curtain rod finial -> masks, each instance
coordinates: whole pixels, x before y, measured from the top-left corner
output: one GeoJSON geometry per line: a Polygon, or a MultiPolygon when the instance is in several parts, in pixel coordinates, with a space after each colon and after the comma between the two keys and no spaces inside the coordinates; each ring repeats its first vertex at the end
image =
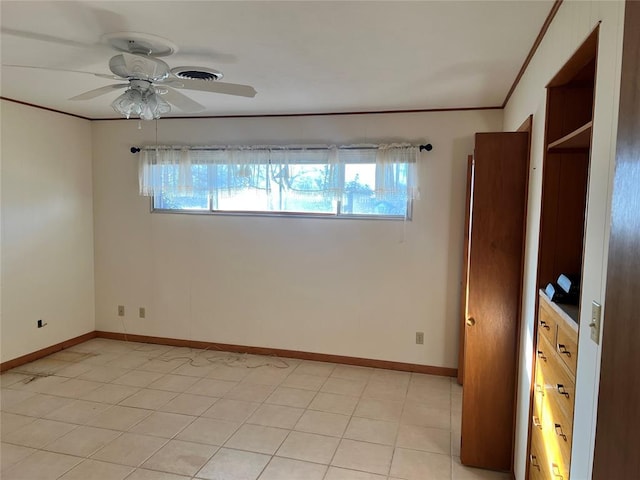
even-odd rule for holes
{"type": "Polygon", "coordinates": [[[138,147],[132,147],[131,146],[130,151],[132,154],[136,154],[136,153],[140,152],[140,148],[138,147]]]}
{"type": "Polygon", "coordinates": [[[419,150],[421,153],[423,150],[430,151],[434,148],[433,147],[432,144],[427,144],[425,145],[420,145],[419,150]]]}

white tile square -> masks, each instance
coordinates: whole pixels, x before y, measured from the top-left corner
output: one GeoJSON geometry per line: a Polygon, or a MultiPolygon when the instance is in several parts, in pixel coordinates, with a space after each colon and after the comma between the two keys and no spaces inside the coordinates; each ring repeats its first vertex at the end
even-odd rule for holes
{"type": "Polygon", "coordinates": [[[223,398],[216,401],[217,402],[201,415],[208,418],[213,418],[235,422],[243,422],[261,405],[256,402],[248,402],[237,400],[223,398]]]}
{"type": "Polygon", "coordinates": [[[388,474],[393,453],[393,446],[381,445],[346,439],[342,439],[331,464],[334,466],[384,475],[388,474]]]}
{"type": "Polygon", "coordinates": [[[352,415],[358,402],[359,398],[355,396],[344,395],[329,393],[319,392],[308,407],[308,409],[341,414],[348,415],[352,415]]]}
{"type": "Polygon", "coordinates": [[[55,396],[71,398],[81,398],[86,395],[95,390],[103,385],[102,383],[91,381],[71,378],[48,389],[48,393],[55,396]]]}
{"type": "Polygon", "coordinates": [[[138,468],[125,480],[191,480],[190,476],[185,476],[169,473],[150,470],[138,468]]]}
{"type": "Polygon", "coordinates": [[[82,457],[87,457],[106,445],[122,434],[122,432],[94,427],[80,426],[49,444],[45,449],[58,453],[62,453],[82,457]]]}
{"type": "Polygon", "coordinates": [[[164,445],[167,441],[166,439],[129,433],[125,433],[120,436],[92,455],[93,459],[130,466],[139,466],[164,445]]]}
{"type": "Polygon", "coordinates": [[[281,405],[302,408],[306,408],[311,402],[316,394],[316,392],[314,391],[279,386],[265,401],[265,403],[281,405]]]}
{"type": "Polygon", "coordinates": [[[118,403],[132,395],[141,389],[138,387],[110,384],[106,384],[101,387],[82,397],[83,400],[99,402],[113,405],[118,403]]]}
{"type": "Polygon", "coordinates": [[[448,409],[439,409],[428,406],[421,402],[406,400],[401,419],[401,423],[409,425],[413,425],[436,428],[447,429],[451,429],[450,413],[448,409]]]}
{"type": "Polygon", "coordinates": [[[225,447],[273,455],[280,446],[290,431],[282,429],[257,425],[251,425],[245,424],[239,428],[237,432],[226,442],[225,447]]]}
{"type": "Polygon", "coordinates": [[[184,392],[195,383],[198,381],[197,377],[192,377],[188,376],[167,374],[149,385],[148,388],[151,389],[162,390],[180,393],[184,392]]]}
{"type": "Polygon", "coordinates": [[[44,451],[37,451],[16,464],[12,467],[2,472],[2,480],[55,480],[79,463],[83,460],[82,458],[44,451]]]}
{"type": "Polygon", "coordinates": [[[245,383],[240,383],[223,396],[226,398],[239,400],[250,401],[261,403],[269,397],[271,393],[275,390],[275,386],[271,385],[265,385],[245,383]]]}
{"type": "Polygon", "coordinates": [[[146,387],[163,376],[161,373],[137,370],[132,370],[127,373],[123,375],[112,381],[112,383],[122,385],[137,387],[146,387]]]}
{"type": "Polygon", "coordinates": [[[0,431],[3,437],[8,434],[21,428],[36,420],[34,417],[30,417],[6,412],[1,412],[0,417],[0,431]]]}
{"type": "Polygon", "coordinates": [[[178,394],[174,392],[148,389],[142,389],[119,403],[119,405],[124,406],[156,410],[177,396],[178,394]]]}
{"type": "Polygon", "coordinates": [[[234,422],[229,422],[216,419],[202,418],[196,420],[178,434],[176,438],[185,441],[221,446],[238,428],[241,424],[234,422]]]}
{"type": "Polygon", "coordinates": [[[348,365],[337,365],[333,372],[332,371],[331,377],[347,379],[355,379],[368,381],[371,376],[373,372],[373,368],[348,365]]]}
{"type": "Polygon", "coordinates": [[[292,373],[283,381],[281,385],[288,387],[301,389],[314,391],[318,391],[326,380],[326,377],[311,375],[304,374],[292,373]]]}
{"type": "Polygon", "coordinates": [[[157,409],[160,411],[197,416],[201,415],[217,401],[218,398],[184,393],[177,396],[162,406],[157,409]]]}
{"type": "Polygon", "coordinates": [[[205,378],[199,380],[186,390],[187,393],[215,397],[221,397],[234,388],[237,384],[237,382],[205,378]]]}
{"type": "Polygon", "coordinates": [[[89,421],[86,425],[122,431],[126,431],[134,425],[152,413],[152,411],[143,409],[116,405],[103,412],[89,421]]]}
{"type": "Polygon", "coordinates": [[[246,377],[252,372],[248,369],[243,367],[235,367],[224,365],[217,365],[208,373],[207,378],[210,378],[238,382],[242,381],[246,377]]]}
{"type": "Polygon", "coordinates": [[[211,458],[218,448],[217,446],[201,444],[176,440],[171,440],[152,456],[143,464],[143,468],[162,471],[191,476],[195,475],[202,466],[211,458]]]}
{"type": "Polygon", "coordinates": [[[388,445],[394,445],[398,428],[398,423],[357,417],[352,417],[344,434],[344,438],[388,445]]]}
{"type": "Polygon", "coordinates": [[[2,407],[3,411],[16,414],[34,417],[41,417],[73,402],[70,398],[64,398],[41,394],[34,394],[31,392],[22,392],[29,395],[24,399],[14,403],[15,395],[12,395],[12,401],[7,404],[4,403],[4,397],[3,395],[2,407]]]}
{"type": "Polygon", "coordinates": [[[357,406],[353,415],[355,416],[380,420],[391,421],[398,421],[401,417],[403,406],[403,402],[394,400],[384,400],[368,398],[361,398],[357,406]]]}
{"type": "Polygon", "coordinates": [[[451,478],[451,456],[400,448],[396,448],[394,454],[390,474],[392,476],[410,480],[445,480],[451,478]]]}
{"type": "Polygon", "coordinates": [[[224,448],[221,448],[213,457],[197,474],[198,478],[213,480],[255,480],[260,474],[269,461],[271,456],[261,454],[224,448]]]}
{"type": "Polygon", "coordinates": [[[349,420],[349,416],[317,411],[307,410],[303,415],[295,426],[295,430],[318,434],[338,437],[342,436],[349,420]]]}
{"type": "Polygon", "coordinates": [[[332,377],[333,378],[328,378],[319,391],[324,392],[338,394],[356,396],[361,396],[367,382],[366,380],[358,379],[344,379],[332,377]]]}
{"type": "Polygon", "coordinates": [[[2,471],[8,470],[11,467],[36,451],[35,449],[28,447],[15,445],[7,443],[0,443],[0,467],[2,471]]]}
{"type": "Polygon", "coordinates": [[[370,473],[352,470],[344,469],[336,467],[330,467],[326,475],[324,480],[385,480],[388,478],[385,476],[370,473]]]}
{"type": "Polygon", "coordinates": [[[276,454],[278,456],[324,464],[328,464],[331,460],[338,446],[340,439],[338,438],[308,433],[294,431],[290,433],[284,442],[278,450],[276,454]]]}
{"type": "Polygon", "coordinates": [[[337,366],[333,363],[324,362],[308,361],[303,361],[298,365],[294,371],[295,374],[314,375],[324,377],[329,377],[337,366]]]}
{"type": "Polygon", "coordinates": [[[154,412],[138,423],[129,430],[130,432],[167,438],[172,438],[194,421],[197,417],[178,414],[162,412],[154,412]]]}
{"type": "Polygon", "coordinates": [[[441,454],[451,456],[451,435],[449,430],[438,429],[411,425],[401,425],[399,430],[396,444],[398,447],[407,448],[441,454]]]}
{"type": "Polygon", "coordinates": [[[14,444],[40,449],[52,442],[77,427],[71,424],[43,419],[38,419],[23,427],[6,435],[3,435],[3,441],[14,444]]]}
{"type": "Polygon", "coordinates": [[[304,412],[304,409],[278,405],[262,404],[246,421],[246,423],[268,426],[290,429],[294,427],[304,412]]]}
{"type": "Polygon", "coordinates": [[[327,468],[326,466],[297,460],[288,459],[277,457],[273,457],[271,461],[267,466],[258,480],[322,480],[327,468]]]}
{"type": "Polygon", "coordinates": [[[109,405],[102,403],[85,401],[83,400],[77,400],[65,406],[46,415],[45,418],[53,420],[77,424],[83,424],[109,408],[109,405]]]}
{"type": "Polygon", "coordinates": [[[134,468],[115,464],[92,460],[85,460],[61,477],[60,480],[122,480],[132,472],[134,468]]]}
{"type": "Polygon", "coordinates": [[[107,383],[117,379],[130,371],[128,369],[111,366],[99,365],[83,364],[83,366],[87,366],[91,368],[80,375],[77,378],[85,380],[107,383]]]}

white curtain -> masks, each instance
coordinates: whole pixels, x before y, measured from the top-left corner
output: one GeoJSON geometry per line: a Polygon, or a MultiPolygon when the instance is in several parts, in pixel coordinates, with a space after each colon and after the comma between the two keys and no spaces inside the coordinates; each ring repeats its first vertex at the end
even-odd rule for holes
{"type": "Polygon", "coordinates": [[[303,195],[307,193],[318,194],[337,199],[342,198],[347,188],[345,184],[345,164],[375,164],[375,196],[380,197],[387,195],[406,195],[408,200],[418,198],[417,167],[419,148],[408,144],[390,144],[386,145],[324,146],[231,146],[185,147],[160,146],[143,148],[139,160],[139,195],[150,196],[165,194],[184,195],[202,194],[221,195],[239,190],[258,189],[268,192],[277,184],[279,188],[286,188],[291,186],[287,181],[291,165],[318,165],[323,167],[323,177],[312,186],[304,187],[296,186],[294,194],[303,195]]]}

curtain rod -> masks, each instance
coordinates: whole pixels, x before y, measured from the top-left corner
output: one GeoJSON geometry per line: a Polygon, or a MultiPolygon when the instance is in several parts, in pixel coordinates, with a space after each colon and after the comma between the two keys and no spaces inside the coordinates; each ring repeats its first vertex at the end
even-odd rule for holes
{"type": "MultiPolygon", "coordinates": [[[[312,150],[326,150],[328,147],[285,147],[286,149],[291,151],[312,150]]],[[[354,145],[353,147],[337,147],[340,149],[357,149],[370,150],[377,149],[377,146],[364,146],[359,147],[354,145]]],[[[204,147],[200,148],[197,147],[192,150],[211,151],[223,150],[229,147],[204,147]]],[[[422,152],[423,150],[430,151],[434,148],[430,142],[429,144],[419,145],[419,151],[422,152]]],[[[133,154],[138,154],[141,150],[141,148],[135,146],[130,148],[130,152],[133,154]]]]}

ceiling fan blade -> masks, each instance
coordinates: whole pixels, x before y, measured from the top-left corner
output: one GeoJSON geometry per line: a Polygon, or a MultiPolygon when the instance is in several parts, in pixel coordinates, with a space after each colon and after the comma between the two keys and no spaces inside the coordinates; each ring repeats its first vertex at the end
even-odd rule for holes
{"type": "Polygon", "coordinates": [[[111,92],[111,91],[128,87],[130,85],[127,83],[125,84],[114,84],[97,88],[73,97],[68,100],[88,100],[111,92]]]}
{"type": "Polygon", "coordinates": [[[185,95],[172,88],[163,86],[162,88],[166,90],[166,93],[163,93],[162,96],[166,101],[182,110],[182,111],[190,113],[199,112],[205,110],[205,107],[199,103],[191,99],[185,95]]]}
{"type": "Polygon", "coordinates": [[[30,40],[36,40],[50,43],[54,43],[72,47],[85,49],[90,48],[100,47],[100,45],[80,42],[78,41],[61,38],[54,36],[33,32],[24,31],[2,27],[0,31],[3,34],[9,35],[30,40]]]}
{"type": "Polygon", "coordinates": [[[177,78],[171,78],[170,80],[163,83],[179,89],[184,89],[240,96],[253,98],[257,93],[253,87],[246,85],[228,83],[216,81],[208,81],[177,78]]]}
{"type": "Polygon", "coordinates": [[[35,69],[55,71],[75,73],[85,74],[92,75],[102,78],[112,79],[117,80],[122,80],[122,77],[117,76],[108,74],[104,74],[92,72],[83,71],[68,69],[53,68],[49,67],[32,66],[28,65],[6,64],[2,64],[3,67],[9,67],[22,68],[35,69]]]}

